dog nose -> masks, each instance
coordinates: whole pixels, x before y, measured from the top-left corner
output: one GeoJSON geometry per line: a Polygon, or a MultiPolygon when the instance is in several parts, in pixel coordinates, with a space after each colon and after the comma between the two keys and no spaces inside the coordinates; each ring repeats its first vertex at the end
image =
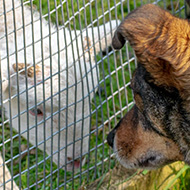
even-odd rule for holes
{"type": "Polygon", "coordinates": [[[113,129],[108,135],[107,137],[107,141],[110,147],[111,146],[113,148],[114,141],[115,131],[117,130],[113,129]]]}

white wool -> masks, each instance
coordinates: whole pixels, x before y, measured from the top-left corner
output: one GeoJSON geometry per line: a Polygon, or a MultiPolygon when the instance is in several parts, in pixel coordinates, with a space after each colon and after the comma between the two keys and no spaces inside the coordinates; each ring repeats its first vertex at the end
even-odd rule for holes
{"type": "MultiPolygon", "coordinates": [[[[88,152],[89,143],[90,121],[90,103],[97,89],[99,72],[94,57],[95,54],[104,49],[111,44],[111,35],[115,30],[117,21],[112,21],[103,25],[96,27],[84,29],[81,34],[80,30],[74,31],[70,31],[62,26],[58,28],[44,19],[40,20],[40,14],[26,6],[23,6],[24,20],[22,14],[22,7],[19,0],[14,0],[14,13],[13,10],[12,0],[0,1],[0,41],[1,63],[2,87],[5,113],[6,117],[12,121],[12,127],[21,133],[27,139],[29,136],[29,142],[42,150],[45,148],[47,154],[51,156],[53,146],[53,161],[58,165],[58,151],[60,155],[60,166],[64,165],[66,161],[77,159],[88,152]],[[13,68],[14,63],[18,64],[23,63],[27,65],[27,68],[39,66],[39,71],[32,77],[25,75],[25,68],[17,74],[13,68]],[[28,104],[28,109],[34,109],[36,105],[43,112],[44,116],[33,116],[27,110],[27,102],[28,104]],[[6,23],[5,20],[3,2],[6,4],[6,23]],[[12,97],[10,101],[6,101],[9,99],[9,90],[12,97]],[[18,103],[18,92],[20,93],[19,98],[19,106],[18,103]],[[18,116],[20,113],[20,127],[18,116]],[[9,107],[11,103],[11,114],[9,107]],[[59,109],[61,109],[59,118],[59,109]],[[44,76],[42,71],[44,69],[44,76]]],[[[66,169],[70,170],[71,166],[66,169]]]]}

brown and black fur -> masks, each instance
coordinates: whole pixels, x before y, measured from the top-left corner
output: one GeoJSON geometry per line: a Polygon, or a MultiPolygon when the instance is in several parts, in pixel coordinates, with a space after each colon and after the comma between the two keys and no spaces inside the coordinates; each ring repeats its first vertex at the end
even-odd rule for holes
{"type": "Polygon", "coordinates": [[[124,116],[118,124],[108,136],[108,142],[114,149],[119,160],[125,167],[132,168],[156,168],[181,159],[190,165],[190,25],[188,21],[175,17],[168,12],[155,5],[147,4],[133,11],[125,18],[116,31],[112,43],[113,48],[120,50],[124,45],[127,39],[135,51],[139,63],[131,82],[131,87],[134,93],[135,104],[131,110],[124,116]]]}

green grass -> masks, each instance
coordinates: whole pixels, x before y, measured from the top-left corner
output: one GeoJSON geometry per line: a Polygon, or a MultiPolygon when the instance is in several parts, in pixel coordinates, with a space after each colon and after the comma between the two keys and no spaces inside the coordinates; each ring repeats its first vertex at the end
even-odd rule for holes
{"type": "MultiPolygon", "coordinates": [[[[115,94],[114,93],[130,81],[130,74],[129,70],[134,71],[135,67],[135,61],[128,62],[128,64],[122,64],[134,57],[132,49],[129,47],[125,47],[122,51],[113,53],[107,58],[103,60],[101,54],[97,56],[97,63],[99,64],[100,72],[99,89],[94,98],[92,105],[92,109],[94,113],[92,116],[92,132],[90,140],[90,148],[91,150],[89,156],[86,156],[89,161],[82,169],[82,171],[88,171],[70,182],[67,182],[66,189],[77,189],[103,176],[109,169],[114,167],[115,160],[111,158],[107,162],[103,162],[112,152],[107,144],[103,144],[110,129],[114,127],[127,110],[122,111],[120,110],[133,100],[131,90],[128,86],[115,94]],[[96,169],[88,169],[98,164],[99,164],[96,169]],[[98,145],[99,147],[95,149],[92,149],[98,145]],[[126,54],[128,50],[130,54],[126,54]],[[121,68],[117,70],[117,72],[115,68],[121,68]],[[111,119],[108,119],[113,116],[115,116],[111,119]]],[[[58,24],[60,25],[70,20],[66,26],[72,29],[80,29],[79,20],[82,28],[90,24],[100,16],[99,23],[102,24],[103,20],[108,21],[117,17],[119,19],[127,15],[128,11],[132,10],[140,5],[142,1],[140,0],[124,2],[122,8],[120,4],[117,8],[110,11],[110,7],[114,7],[114,1],[103,1],[102,5],[100,0],[91,2],[88,0],[84,0],[74,1],[69,0],[62,5],[56,12],[52,13],[50,18],[53,23],[56,23],[56,16],[59,20],[58,24]],[[109,11],[104,17],[100,17],[105,11],[109,11]],[[78,12],[78,9],[82,9],[79,14],[74,15],[74,13],[78,12]],[[88,3],[88,5],[85,10],[81,8],[88,3]]],[[[21,176],[21,188],[27,188],[27,181],[29,177],[29,185],[35,184],[36,180],[39,181],[44,179],[44,175],[49,176],[45,181],[30,189],[48,189],[55,188],[64,183],[65,172],[61,168],[59,171],[54,163],[51,170],[51,159],[47,159],[44,165],[44,154],[41,150],[35,150],[31,153],[23,157],[19,170],[19,164],[17,164],[17,158],[15,158],[13,164],[8,164],[9,169],[12,169],[15,176],[21,171],[25,171],[21,176]],[[34,165],[38,165],[28,171],[26,170],[34,165]],[[60,177],[58,178],[58,171],[60,177]],[[51,172],[52,169],[53,175],[51,172]]],[[[18,137],[13,140],[13,148],[10,142],[6,143],[5,145],[6,161],[19,154],[19,140],[27,147],[27,141],[22,138],[20,140],[18,137]]],[[[42,0],[42,5],[39,6],[40,1],[35,0],[34,3],[38,11],[42,7],[43,16],[47,14],[49,9],[54,10],[56,6],[60,4],[60,0],[50,0],[48,4],[46,0],[42,0]]],[[[186,168],[178,177],[179,184],[181,189],[190,189],[190,168],[186,168]]],[[[4,140],[9,139],[12,133],[7,124],[4,131],[0,128],[0,142],[2,142],[2,135],[4,140]]],[[[73,176],[72,172],[66,172],[66,179],[70,180],[73,176]]],[[[165,3],[161,2],[158,5],[167,7],[171,1],[169,0],[165,3]]],[[[20,181],[19,176],[15,180],[19,186],[20,181]]],[[[115,0],[116,5],[121,0],[115,0]]],[[[144,4],[153,1],[143,1],[144,4]]],[[[180,5],[183,5],[183,1],[180,1],[180,5]]],[[[17,133],[13,131],[13,136],[17,134],[17,133]]],[[[76,177],[79,173],[73,175],[76,177]]],[[[48,20],[48,14],[46,18],[48,20]]]]}

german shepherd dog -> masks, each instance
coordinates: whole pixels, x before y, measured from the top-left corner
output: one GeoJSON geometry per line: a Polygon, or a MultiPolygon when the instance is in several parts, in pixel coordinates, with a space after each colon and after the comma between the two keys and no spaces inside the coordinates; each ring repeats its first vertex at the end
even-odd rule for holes
{"type": "Polygon", "coordinates": [[[141,7],[130,13],[122,22],[117,29],[112,40],[112,47],[117,50],[122,49],[127,39],[133,48],[138,60],[138,66],[131,81],[131,87],[134,94],[135,104],[131,110],[124,116],[113,130],[109,134],[107,139],[109,145],[113,148],[120,163],[127,168],[148,168],[148,169],[160,167],[169,163],[180,160],[190,164],[190,23],[186,20],[175,17],[168,12],[155,5],[149,4],[141,7]]]}

